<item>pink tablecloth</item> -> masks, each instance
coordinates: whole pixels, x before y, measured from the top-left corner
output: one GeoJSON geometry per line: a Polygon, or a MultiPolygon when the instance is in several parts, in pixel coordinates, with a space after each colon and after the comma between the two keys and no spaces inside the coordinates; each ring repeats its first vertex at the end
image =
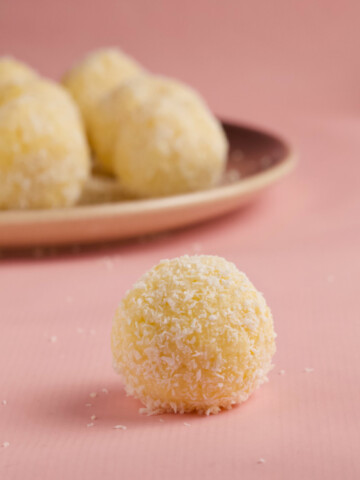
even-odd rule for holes
{"type": "Polygon", "coordinates": [[[34,64],[45,73],[56,77],[76,56],[98,45],[120,44],[151,69],[182,78],[201,90],[216,111],[229,117],[270,127],[290,137],[302,155],[298,170],[251,207],[215,221],[157,238],[65,252],[3,253],[0,263],[0,472],[1,480],[74,479],[258,479],[360,479],[358,452],[360,440],[360,356],[359,351],[360,189],[359,27],[359,2],[263,1],[129,2],[14,1],[0,3],[0,48],[34,64]],[[124,292],[148,268],[162,258],[197,252],[221,255],[235,262],[265,295],[273,311],[278,338],[278,350],[270,380],[244,405],[214,417],[182,416],[145,417],[138,415],[139,403],[126,397],[111,364],[109,334],[113,313],[124,292]],[[127,430],[111,428],[121,423],[127,430]]]}

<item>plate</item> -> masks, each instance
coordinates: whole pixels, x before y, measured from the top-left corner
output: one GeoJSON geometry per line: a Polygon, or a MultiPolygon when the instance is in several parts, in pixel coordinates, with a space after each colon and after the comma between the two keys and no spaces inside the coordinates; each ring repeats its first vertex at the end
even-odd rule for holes
{"type": "Polygon", "coordinates": [[[23,211],[0,211],[0,247],[21,247],[41,245],[58,245],[81,244],[128,238],[186,226],[215,217],[238,208],[251,201],[271,185],[290,172],[296,163],[295,155],[288,143],[276,135],[259,129],[228,122],[222,122],[229,141],[230,148],[226,171],[219,186],[206,190],[163,198],[141,200],[125,199],[115,180],[99,176],[93,177],[85,189],[79,206],[63,209],[23,211]]]}

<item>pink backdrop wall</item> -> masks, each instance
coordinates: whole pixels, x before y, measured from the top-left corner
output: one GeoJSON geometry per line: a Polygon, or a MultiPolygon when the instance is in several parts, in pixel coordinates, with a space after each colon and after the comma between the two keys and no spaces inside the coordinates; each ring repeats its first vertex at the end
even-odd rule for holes
{"type": "Polygon", "coordinates": [[[91,49],[106,45],[119,45],[151,69],[183,79],[201,90],[214,108],[221,113],[247,117],[255,107],[262,114],[270,109],[313,108],[329,111],[347,111],[360,106],[358,57],[360,4],[354,0],[336,1],[318,0],[312,1],[290,0],[264,1],[214,0],[178,1],[156,0],[108,1],[70,1],[52,2],[47,0],[11,1],[0,2],[0,47],[2,52],[11,52],[35,65],[46,74],[57,77],[76,59],[91,49]]]}
{"type": "Polygon", "coordinates": [[[9,442],[8,448],[0,448],[0,478],[5,480],[62,479],[233,479],[336,479],[357,480],[360,476],[358,454],[360,423],[359,411],[360,379],[358,287],[360,268],[359,176],[360,124],[359,2],[353,1],[156,1],[0,1],[0,50],[28,61],[50,76],[57,77],[80,55],[98,46],[119,45],[152,70],[181,78],[200,90],[218,114],[275,129],[293,140],[302,157],[297,171],[251,207],[215,221],[158,238],[58,253],[46,252],[40,259],[27,254],[2,252],[0,266],[0,398],[8,402],[0,405],[0,443],[9,442]],[[213,418],[166,416],[164,421],[138,416],[139,403],[126,398],[111,365],[109,336],[112,314],[123,293],[145,270],[162,258],[198,251],[225,256],[245,271],[265,295],[274,313],[279,346],[269,383],[244,405],[213,418]],[[98,418],[94,427],[85,427],[94,413],[98,418]],[[112,430],[115,424],[127,425],[127,431],[112,430]],[[88,397],[91,391],[100,392],[93,401],[88,397]]]}

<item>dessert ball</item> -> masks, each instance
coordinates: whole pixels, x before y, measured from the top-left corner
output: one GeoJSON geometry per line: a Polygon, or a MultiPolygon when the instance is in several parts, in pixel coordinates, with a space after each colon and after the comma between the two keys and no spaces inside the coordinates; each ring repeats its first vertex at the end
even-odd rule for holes
{"type": "Polygon", "coordinates": [[[235,265],[218,256],[186,256],[162,261],[146,273],[126,294],[117,311],[112,330],[112,349],[115,369],[122,376],[128,393],[141,400],[149,413],[180,412],[217,413],[222,409],[229,409],[235,404],[245,401],[257,387],[267,380],[266,376],[272,366],[271,361],[275,351],[275,336],[271,312],[261,294],[255,288],[244,273],[240,272],[235,265]]]}
{"type": "Polygon", "coordinates": [[[77,106],[65,88],[57,83],[47,79],[38,77],[27,80],[20,80],[2,85],[0,83],[0,107],[8,102],[24,95],[29,96],[34,96],[46,102],[51,102],[51,108],[59,108],[59,113],[62,115],[67,114],[68,120],[74,122],[80,130],[84,130],[82,118],[81,117],[77,106]]]}
{"type": "Polygon", "coordinates": [[[46,93],[42,94],[33,92],[33,94],[23,94],[15,95],[0,106],[0,209],[34,209],[72,206],[79,198],[83,184],[89,173],[90,165],[88,148],[83,130],[78,120],[76,109],[72,109],[72,104],[65,101],[60,101],[60,97],[46,93]]]}
{"type": "Polygon", "coordinates": [[[36,72],[26,65],[10,57],[0,57],[0,85],[1,85],[15,81],[28,80],[37,76],[36,72]]]}
{"type": "Polygon", "coordinates": [[[63,84],[69,91],[78,105],[80,109],[87,127],[92,110],[100,99],[118,85],[129,78],[140,74],[142,70],[140,66],[132,59],[120,51],[115,49],[105,49],[93,52],[86,57],[66,73],[63,79],[63,84]]]}
{"type": "Polygon", "coordinates": [[[214,117],[200,97],[190,88],[176,81],[161,77],[143,76],[130,80],[123,84],[98,103],[97,116],[92,119],[91,128],[94,150],[100,162],[108,169],[113,170],[125,189],[131,194],[140,197],[157,197],[194,191],[209,188],[219,181],[224,170],[228,147],[225,135],[219,123],[214,117]]]}

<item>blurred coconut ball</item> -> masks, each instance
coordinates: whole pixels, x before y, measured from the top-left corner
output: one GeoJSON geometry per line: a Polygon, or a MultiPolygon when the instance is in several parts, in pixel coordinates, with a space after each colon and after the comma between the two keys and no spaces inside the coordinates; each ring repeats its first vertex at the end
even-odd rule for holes
{"type": "Polygon", "coordinates": [[[36,77],[31,79],[21,80],[15,80],[2,85],[0,83],[0,107],[10,101],[23,96],[31,97],[32,96],[41,99],[45,102],[51,103],[51,108],[59,108],[59,114],[65,115],[72,121],[84,132],[83,122],[77,106],[66,89],[59,84],[43,77],[36,77]]]}
{"type": "Polygon", "coordinates": [[[90,167],[89,150],[77,109],[69,95],[58,85],[43,79],[19,82],[0,88],[0,209],[34,209],[64,207],[75,204],[80,196],[83,184],[89,175],[90,167]]]}
{"type": "Polygon", "coordinates": [[[222,409],[227,409],[246,400],[267,378],[275,351],[275,335],[272,316],[263,296],[256,289],[244,273],[240,272],[234,264],[220,257],[203,255],[199,256],[186,256],[162,261],[151,269],[127,292],[118,309],[113,324],[111,342],[115,370],[122,376],[127,393],[141,400],[149,414],[169,412],[180,412],[217,413],[222,409]]]}
{"type": "Polygon", "coordinates": [[[156,197],[184,193],[208,188],[218,183],[224,171],[228,148],[227,139],[221,126],[199,95],[189,87],[177,81],[168,78],[148,75],[130,79],[115,89],[98,103],[96,114],[91,118],[90,131],[94,150],[99,162],[108,170],[112,170],[116,174],[125,190],[138,197],[156,197]]]}
{"type": "Polygon", "coordinates": [[[90,117],[99,100],[113,89],[124,81],[143,72],[142,67],[134,60],[119,50],[114,48],[108,48],[95,51],[89,54],[79,62],[64,75],[62,82],[71,94],[78,105],[83,116],[86,128],[88,127],[90,117]]]}
{"type": "Polygon", "coordinates": [[[25,64],[11,57],[6,56],[4,57],[0,57],[0,86],[15,81],[20,81],[29,80],[37,77],[37,73],[31,68],[25,64]]]}

